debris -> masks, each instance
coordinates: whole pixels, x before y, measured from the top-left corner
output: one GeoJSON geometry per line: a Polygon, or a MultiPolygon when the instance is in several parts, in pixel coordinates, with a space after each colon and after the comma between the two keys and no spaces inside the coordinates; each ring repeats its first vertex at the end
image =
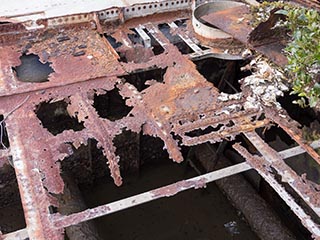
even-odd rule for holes
{"type": "Polygon", "coordinates": [[[250,62],[250,68],[253,72],[251,76],[249,76],[242,80],[244,92],[246,87],[249,87],[251,94],[247,98],[247,103],[244,104],[248,108],[257,108],[261,102],[266,106],[273,106],[280,110],[281,106],[277,101],[277,97],[283,96],[284,92],[290,90],[284,83],[285,76],[282,72],[275,67],[271,67],[269,63],[264,59],[262,57],[258,57],[250,62]]]}
{"type": "Polygon", "coordinates": [[[235,221],[231,221],[229,222],[224,224],[224,226],[230,234],[232,236],[234,236],[240,234],[240,232],[238,228],[237,223],[235,221]]]}

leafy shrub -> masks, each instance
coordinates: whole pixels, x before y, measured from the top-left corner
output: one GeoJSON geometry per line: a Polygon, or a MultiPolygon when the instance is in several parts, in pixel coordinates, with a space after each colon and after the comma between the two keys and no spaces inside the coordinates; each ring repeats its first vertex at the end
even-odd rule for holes
{"type": "MultiPolygon", "coordinates": [[[[265,2],[251,9],[255,19],[261,22],[267,20],[270,15],[271,10],[277,8],[282,8],[275,13],[286,15],[286,20],[276,24],[276,26],[284,26],[291,31],[289,31],[290,39],[284,51],[284,52],[288,59],[288,64],[285,69],[287,73],[289,81],[292,83],[293,94],[298,94],[301,98],[294,102],[303,107],[308,105],[319,111],[320,109],[320,13],[316,10],[300,7],[279,1],[270,3],[265,2]]],[[[255,21],[253,24],[258,25],[255,21]]]]}
{"type": "Polygon", "coordinates": [[[286,69],[293,84],[293,93],[297,94],[302,98],[296,102],[305,107],[306,103],[305,99],[308,99],[310,107],[320,110],[320,82],[320,14],[315,10],[297,7],[290,8],[286,7],[281,12],[287,16],[287,20],[284,24],[290,29],[291,33],[292,41],[288,43],[287,47],[285,49],[285,53],[288,59],[288,64],[286,69]]]}

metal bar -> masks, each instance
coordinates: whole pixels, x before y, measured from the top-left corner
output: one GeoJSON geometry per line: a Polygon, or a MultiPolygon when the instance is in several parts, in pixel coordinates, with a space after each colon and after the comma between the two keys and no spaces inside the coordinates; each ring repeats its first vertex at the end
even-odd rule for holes
{"type": "MultiPolygon", "coordinates": [[[[29,238],[28,232],[26,228],[22,229],[21,229],[11,233],[6,234],[2,236],[3,240],[24,240],[29,238]]],[[[1,238],[1,234],[0,236],[1,238]]]]}
{"type": "Polygon", "coordinates": [[[284,111],[279,112],[273,110],[275,109],[267,108],[265,112],[266,117],[270,119],[277,124],[295,141],[303,148],[304,148],[313,159],[320,165],[320,157],[318,153],[306,142],[302,136],[302,132],[300,128],[299,127],[299,123],[291,119],[289,115],[284,111]]]}
{"type": "Polygon", "coordinates": [[[244,147],[240,146],[240,143],[233,146],[249,163],[253,167],[258,171],[258,172],[270,185],[286,203],[291,209],[300,219],[303,225],[313,234],[317,237],[320,237],[320,230],[318,225],[314,223],[310,216],[306,214],[304,210],[297,204],[295,200],[292,196],[288,194],[284,187],[279,184],[271,173],[267,171],[263,165],[263,159],[259,157],[251,155],[244,147]]]}
{"type": "MultiPolygon", "coordinates": [[[[29,171],[26,161],[23,161],[24,157],[24,153],[20,150],[18,151],[13,151],[13,161],[19,187],[20,193],[23,203],[25,217],[26,223],[28,227],[28,233],[31,238],[35,238],[43,239],[44,235],[42,227],[40,214],[34,207],[31,203],[36,203],[35,195],[33,192],[32,182],[28,180],[32,178],[29,175],[31,171],[29,171]]],[[[15,142],[19,142],[18,137],[13,136],[14,141],[12,141],[12,149],[20,149],[19,146],[15,146],[15,142]]]]}
{"type": "Polygon", "coordinates": [[[146,48],[150,48],[151,46],[151,39],[146,33],[143,29],[143,28],[140,24],[138,28],[137,26],[135,29],[142,39],[144,44],[145,49],[146,48]]]}
{"type": "MultiPolygon", "coordinates": [[[[189,38],[186,34],[181,34],[179,31],[178,36],[195,52],[202,52],[202,49],[189,38]]],[[[169,26],[174,29],[178,29],[178,26],[173,22],[171,22],[167,24],[169,25],[169,26]]]]}
{"type": "MultiPolygon", "coordinates": [[[[28,117],[29,122],[31,118],[29,113],[26,117],[24,110],[19,112],[15,112],[11,119],[9,119],[12,125],[8,125],[8,129],[12,137],[10,143],[12,157],[22,203],[24,211],[24,215],[27,227],[27,231],[30,239],[35,239],[39,240],[46,239],[59,240],[63,239],[63,230],[59,229],[54,229],[52,228],[49,216],[50,216],[48,207],[50,204],[48,196],[42,184],[43,180],[41,177],[41,173],[38,167],[33,160],[32,154],[30,150],[30,147],[24,140],[21,129],[18,123],[28,117]]],[[[24,127],[24,131],[28,132],[30,128],[34,127],[31,120],[28,125],[24,127]]],[[[34,151],[38,150],[35,145],[32,146],[34,151]]],[[[33,131],[34,137],[37,138],[36,131],[33,131]]],[[[58,184],[58,180],[56,177],[56,184],[58,184]]]]}
{"type": "Polygon", "coordinates": [[[111,176],[113,178],[116,185],[119,186],[122,184],[122,179],[120,175],[120,170],[117,157],[115,153],[116,150],[113,144],[112,139],[106,137],[105,133],[108,133],[108,135],[111,135],[111,131],[112,127],[108,125],[108,123],[100,120],[98,115],[96,111],[92,105],[87,101],[85,94],[77,94],[71,97],[70,96],[71,104],[68,111],[73,112],[75,108],[81,115],[86,116],[90,116],[90,118],[85,122],[84,126],[94,132],[95,139],[101,144],[102,150],[104,154],[108,160],[108,166],[110,170],[111,176]]]}
{"type": "MultiPolygon", "coordinates": [[[[77,213],[66,216],[58,215],[60,214],[53,215],[53,219],[55,227],[60,228],[66,227],[106,215],[139,205],[145,203],[164,197],[172,196],[182,191],[187,190],[191,188],[196,188],[203,187],[207,183],[223,178],[252,169],[250,165],[244,162],[222,169],[218,170],[186,180],[179,181],[179,182],[156,189],[143,193],[127,198],[100,206],[92,209],[88,209],[82,212],[77,213]]],[[[292,148],[278,153],[281,155],[286,155],[286,152],[296,148],[292,148]]],[[[312,148],[318,146],[317,140],[311,144],[312,148]]]]}
{"type": "MultiPolygon", "coordinates": [[[[299,155],[306,152],[301,146],[296,146],[298,147],[295,147],[279,152],[279,155],[284,159],[299,155]]],[[[316,140],[310,144],[311,147],[315,149],[320,147],[320,140],[316,140]]]]}
{"type": "Polygon", "coordinates": [[[53,220],[55,228],[63,228],[96,218],[113,213],[132,207],[155,200],[160,198],[172,196],[180,192],[193,188],[195,189],[205,187],[205,184],[222,178],[246,171],[252,168],[245,162],[238,164],[222,169],[186,180],[179,181],[173,184],[162,187],[143,193],[107,204],[91,209],[86,210],[82,212],[73,214],[66,216],[57,215],[53,216],[53,220]]]}
{"type": "Polygon", "coordinates": [[[168,51],[169,51],[171,45],[169,41],[162,33],[157,27],[150,23],[146,24],[144,24],[144,26],[147,30],[154,38],[160,45],[162,48],[168,51]]]}
{"type": "Polygon", "coordinates": [[[240,55],[233,55],[225,53],[216,49],[205,49],[207,50],[203,50],[200,52],[195,52],[188,54],[189,58],[194,61],[209,58],[215,58],[227,60],[243,60],[242,56],[240,55]]]}
{"type": "Polygon", "coordinates": [[[318,194],[309,183],[305,181],[298,175],[287,165],[285,164],[283,160],[280,156],[279,153],[272,149],[268,144],[263,141],[259,135],[255,132],[245,132],[244,134],[247,138],[257,149],[262,155],[266,162],[274,168],[281,176],[283,181],[288,183],[289,185],[307,204],[319,217],[320,215],[320,208],[318,204],[316,204],[316,199],[318,198],[318,194]]]}
{"type": "MultiPolygon", "coordinates": [[[[206,174],[207,176],[208,174],[212,175],[212,181],[213,181],[239,173],[252,169],[252,167],[246,163],[241,163],[236,165],[225,168],[223,172],[221,172],[221,170],[216,171],[206,174]],[[213,177],[215,176],[216,178],[213,177]]],[[[22,229],[17,231],[3,235],[3,239],[6,240],[20,239],[24,239],[28,237],[27,233],[27,229],[22,229]]],[[[285,159],[305,152],[305,150],[300,147],[295,147],[279,152],[279,156],[280,155],[285,159]]],[[[109,205],[114,204],[116,207],[116,203],[120,206],[124,201],[125,200],[130,203],[130,199],[133,199],[131,202],[135,200],[134,197],[135,199],[138,195],[132,197],[112,203],[105,205],[109,205]]],[[[320,143],[320,140],[311,143],[311,147],[315,148],[319,147],[320,143]]],[[[136,202],[136,204],[123,208],[123,209],[133,207],[140,204],[146,203],[146,201],[140,203],[136,202]]],[[[122,210],[122,209],[117,209],[112,212],[108,212],[107,214],[110,214],[114,212],[122,210]]],[[[59,221],[64,221],[65,217],[63,218],[58,220],[57,222],[59,223],[59,221]]],[[[81,219],[80,222],[81,222],[85,221],[90,219],[81,219]]],[[[100,215],[95,217],[99,217],[104,215],[106,214],[98,214],[100,215]]],[[[142,195],[146,195],[146,193],[144,193],[139,195],[141,196],[142,195]]],[[[94,212],[95,210],[93,209],[88,210],[94,212]]],[[[82,214],[84,212],[82,212],[78,214],[82,214]]],[[[181,191],[186,190],[185,188],[181,191]]],[[[154,200],[156,199],[152,199],[150,200],[154,200]]]]}

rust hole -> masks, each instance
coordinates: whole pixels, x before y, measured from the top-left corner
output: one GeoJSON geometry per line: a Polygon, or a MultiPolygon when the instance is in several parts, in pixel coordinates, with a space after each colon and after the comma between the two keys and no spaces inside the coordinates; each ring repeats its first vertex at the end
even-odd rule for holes
{"type": "Polygon", "coordinates": [[[136,30],[134,28],[130,28],[130,29],[132,33],[128,34],[128,36],[130,40],[134,45],[137,44],[143,45],[143,40],[136,30]]]}
{"type": "MultiPolygon", "coordinates": [[[[97,141],[94,139],[89,139],[87,143],[83,144],[77,149],[73,147],[73,154],[65,158],[61,161],[61,175],[65,184],[64,193],[59,195],[53,194],[59,203],[58,207],[54,206],[50,206],[50,212],[54,213],[58,212],[64,215],[69,215],[73,213],[79,212],[89,208],[93,205],[97,206],[102,201],[110,201],[114,200],[114,195],[101,193],[99,196],[94,191],[101,186],[108,186],[107,190],[113,192],[119,190],[123,194],[123,187],[119,188],[115,186],[110,176],[110,173],[106,163],[106,160],[102,153],[101,149],[97,149],[97,141]],[[92,202],[89,195],[95,195],[92,202]]],[[[129,176],[133,176],[133,170],[139,170],[141,164],[143,159],[149,162],[157,163],[165,161],[173,167],[167,153],[163,149],[164,145],[161,139],[145,136],[139,133],[135,133],[130,131],[123,131],[122,134],[118,135],[113,141],[117,149],[117,154],[124,158],[120,166],[122,166],[121,171],[123,171],[129,176]],[[132,164],[133,160],[137,165],[132,164]],[[131,158],[126,160],[126,157],[131,158]]],[[[84,222],[76,226],[86,227],[91,236],[94,232],[97,237],[101,234],[101,231],[97,232],[96,225],[92,222],[84,222]]],[[[66,238],[71,236],[73,227],[69,227],[65,229],[66,238]]],[[[125,194],[131,195],[134,193],[126,191],[125,194]]]]}
{"type": "Polygon", "coordinates": [[[82,183],[90,184],[97,178],[109,175],[109,170],[106,161],[107,161],[102,152],[102,149],[97,148],[97,141],[94,139],[88,139],[86,144],[82,144],[81,146],[76,149],[71,143],[66,143],[71,145],[72,150],[73,154],[65,158],[61,162],[61,171],[62,175],[69,175],[73,177],[77,184],[82,183]]]}
{"type": "Polygon", "coordinates": [[[164,145],[163,141],[159,138],[150,136],[148,135],[143,135],[141,132],[140,139],[140,161],[141,165],[152,163],[160,163],[164,161],[165,160],[169,159],[169,155],[168,155],[167,151],[163,150],[164,149],[164,145]]]}
{"type": "Polygon", "coordinates": [[[185,135],[191,137],[195,137],[208,134],[213,132],[217,132],[217,131],[221,130],[224,125],[222,124],[220,124],[216,127],[209,126],[204,129],[196,129],[186,133],[185,135]]]}
{"type": "Polygon", "coordinates": [[[244,61],[237,61],[225,60],[213,58],[208,58],[200,60],[194,62],[200,74],[204,76],[206,80],[214,84],[215,87],[219,89],[220,92],[231,94],[236,93],[241,91],[239,80],[247,76],[251,75],[251,71],[246,71],[244,72],[239,69],[243,66],[248,62],[244,61]]]}
{"type": "Polygon", "coordinates": [[[115,50],[119,56],[119,61],[122,62],[126,62],[126,63],[128,62],[125,56],[125,54],[117,50],[119,48],[123,45],[122,43],[117,41],[116,39],[109,35],[105,34],[103,36],[105,37],[110,44],[115,50]]]}
{"type": "Polygon", "coordinates": [[[273,126],[267,129],[263,128],[259,128],[255,130],[269,145],[271,147],[278,152],[289,148],[297,145],[295,141],[281,128],[279,127],[273,126]]]}
{"type": "Polygon", "coordinates": [[[44,128],[54,135],[61,133],[65,130],[69,130],[71,129],[75,131],[80,131],[85,128],[82,122],[78,122],[77,118],[70,116],[67,111],[67,107],[68,103],[63,100],[55,102],[43,102],[39,104],[36,108],[35,112],[37,116],[40,120],[44,128]]]}
{"type": "Polygon", "coordinates": [[[169,25],[165,23],[163,24],[159,24],[158,27],[159,29],[173,45],[175,45],[182,54],[189,54],[195,52],[177,35],[173,35],[170,31],[171,29],[169,25]]]}
{"type": "Polygon", "coordinates": [[[104,94],[94,96],[94,102],[93,106],[97,111],[100,117],[105,118],[111,121],[115,121],[127,116],[132,109],[132,107],[126,106],[125,101],[120,94],[118,88],[114,88],[113,90],[109,91],[108,91],[104,94]]]}
{"type": "Polygon", "coordinates": [[[28,55],[24,54],[20,57],[21,63],[21,65],[13,67],[12,69],[16,74],[19,81],[26,82],[39,82],[37,83],[45,82],[49,81],[49,75],[54,72],[49,62],[45,63],[41,63],[39,60],[39,56],[38,56],[34,54],[30,54],[28,55]]]}
{"type": "MultiPolygon", "coordinates": [[[[287,165],[292,169],[301,177],[304,173],[306,178],[307,179],[317,184],[320,184],[320,168],[316,161],[308,154],[307,153],[303,153],[293,157],[288,158],[284,160],[287,165]]],[[[320,149],[317,149],[317,152],[320,152],[320,149]]]]}
{"type": "Polygon", "coordinates": [[[137,171],[139,169],[140,165],[140,135],[137,133],[133,132],[129,130],[124,130],[121,134],[117,135],[113,140],[114,145],[116,148],[116,155],[120,157],[119,166],[120,164],[121,172],[129,173],[133,173],[137,171]]]}
{"type": "Polygon", "coordinates": [[[187,26],[186,20],[188,19],[180,19],[173,22],[179,27],[180,28],[181,28],[185,29],[187,26]]]}
{"type": "Polygon", "coordinates": [[[117,41],[116,39],[109,35],[105,34],[103,36],[105,37],[114,49],[116,49],[122,46],[122,43],[117,41]]]}
{"type": "MultiPolygon", "coordinates": [[[[102,150],[97,148],[97,141],[94,139],[88,139],[86,143],[77,148],[71,146],[73,154],[65,158],[61,162],[61,172],[60,174],[64,182],[64,189],[63,194],[52,194],[58,202],[58,206],[51,206],[50,212],[58,212],[63,215],[68,215],[82,211],[88,208],[83,195],[79,186],[82,185],[92,187],[93,182],[98,178],[109,175],[109,170],[102,152],[102,150]]],[[[94,236],[94,239],[101,239],[93,221],[89,221],[65,228],[65,239],[78,239],[81,233],[84,234],[85,238],[92,237],[94,236]],[[81,230],[79,229],[86,229],[85,232],[81,230]]],[[[73,144],[70,143],[65,143],[71,145],[73,144]]]]}
{"type": "Polygon", "coordinates": [[[48,209],[50,213],[51,214],[58,213],[58,208],[56,206],[50,205],[48,208],[48,209]]]}
{"type": "Polygon", "coordinates": [[[5,122],[3,121],[4,117],[3,115],[0,115],[0,149],[5,149],[9,148],[10,145],[7,131],[5,122]]]}
{"type": "Polygon", "coordinates": [[[163,78],[165,73],[166,73],[167,68],[163,69],[159,68],[157,69],[156,69],[145,71],[140,72],[132,73],[128,75],[122,76],[123,79],[125,79],[125,81],[133,85],[137,88],[138,91],[142,91],[148,88],[150,86],[145,83],[149,80],[154,80],[158,82],[163,82],[164,78],[163,78]]]}
{"type": "Polygon", "coordinates": [[[16,177],[14,169],[9,165],[5,165],[0,168],[0,231],[4,234],[12,232],[26,227],[23,210],[16,177]]]}
{"type": "Polygon", "coordinates": [[[293,101],[297,100],[301,97],[298,97],[297,95],[289,93],[292,91],[289,91],[283,94],[285,95],[277,98],[277,100],[285,110],[286,110],[290,117],[298,122],[303,126],[305,126],[309,127],[312,122],[316,120],[320,121],[320,115],[316,113],[313,109],[309,107],[303,108],[298,105],[299,104],[294,104],[293,101]]]}
{"type": "MultiPolygon", "coordinates": [[[[223,224],[230,219],[239,219],[238,223],[244,227],[247,225],[237,217],[237,213],[220,191],[216,188],[215,184],[208,184],[207,189],[197,190],[192,190],[181,193],[169,198],[164,198],[123,211],[96,219],[95,222],[102,239],[115,239],[119,240],[130,239],[148,239],[152,236],[162,236],[156,239],[208,239],[208,236],[212,236],[217,232],[217,228],[212,228],[212,224],[207,227],[200,228],[212,220],[212,216],[207,216],[208,208],[212,212],[219,212],[219,218],[215,218],[215,222],[216,226],[220,226],[218,239],[231,239],[229,233],[225,231],[223,224]],[[176,228],[175,223],[180,222],[186,222],[187,219],[187,224],[182,225],[181,230],[176,228]],[[165,238],[161,234],[165,231],[165,238]],[[203,220],[203,215],[208,217],[203,220]],[[122,228],[123,224],[128,227],[122,228]]],[[[196,176],[196,172],[185,162],[185,164],[173,164],[163,149],[163,142],[158,138],[140,135],[140,169],[139,174],[132,174],[125,177],[123,186],[119,188],[112,183],[103,178],[90,187],[82,188],[82,194],[89,209],[103,204],[108,203],[140,193],[184,179],[196,176]]],[[[242,239],[257,239],[255,236],[246,234],[242,239]]]]}

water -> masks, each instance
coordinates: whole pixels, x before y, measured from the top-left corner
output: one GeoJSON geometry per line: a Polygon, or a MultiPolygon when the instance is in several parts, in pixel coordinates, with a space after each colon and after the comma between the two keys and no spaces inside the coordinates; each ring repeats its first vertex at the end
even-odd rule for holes
{"type": "MultiPolygon", "coordinates": [[[[149,239],[156,240],[236,240],[244,239],[249,240],[255,240],[259,239],[242,219],[226,198],[218,189],[214,183],[210,183],[206,189],[190,190],[181,193],[171,198],[164,198],[104,217],[95,220],[99,233],[103,239],[114,240],[145,240],[149,239]],[[229,227],[232,222],[232,229],[229,227]]],[[[142,168],[140,176],[130,176],[124,178],[124,185],[119,188],[115,187],[111,181],[104,180],[97,184],[89,190],[83,191],[88,207],[93,207],[123,198],[184,179],[195,176],[195,173],[184,165],[169,162],[164,164],[158,164],[149,166],[142,168]]]]}

